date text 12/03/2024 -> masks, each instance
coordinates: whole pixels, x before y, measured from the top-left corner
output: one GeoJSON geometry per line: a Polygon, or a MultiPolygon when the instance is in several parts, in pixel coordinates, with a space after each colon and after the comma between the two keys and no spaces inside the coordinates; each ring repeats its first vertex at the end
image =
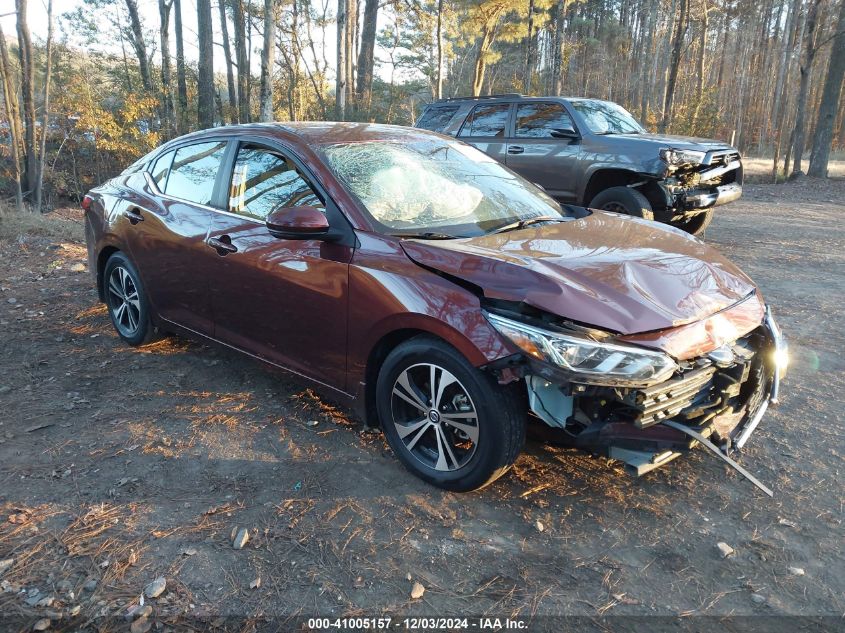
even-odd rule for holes
{"type": "Polygon", "coordinates": [[[527,630],[528,622],[524,620],[509,618],[486,617],[472,618],[438,618],[416,617],[397,619],[385,617],[368,618],[363,616],[355,618],[313,618],[308,620],[308,629],[313,631],[324,630],[368,630],[383,631],[396,629],[414,631],[461,630],[488,630],[492,631],[511,630],[527,630]]]}

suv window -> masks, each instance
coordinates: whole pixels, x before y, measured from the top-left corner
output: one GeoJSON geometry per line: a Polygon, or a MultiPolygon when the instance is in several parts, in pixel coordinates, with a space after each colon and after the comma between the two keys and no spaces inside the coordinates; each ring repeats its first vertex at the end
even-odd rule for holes
{"type": "Polygon", "coordinates": [[[476,106],[461,129],[459,136],[464,137],[503,137],[507,126],[510,104],[506,103],[483,105],[476,106]]]}
{"type": "Polygon", "coordinates": [[[450,105],[448,106],[439,106],[429,107],[422,115],[416,125],[419,128],[439,132],[443,131],[459,108],[457,105],[450,105]]]}
{"type": "Polygon", "coordinates": [[[311,206],[324,209],[324,204],[320,197],[299,171],[293,162],[277,151],[269,148],[248,144],[240,147],[233,170],[229,198],[229,211],[264,221],[271,211],[284,207],[311,206]]]}
{"type": "Polygon", "coordinates": [[[227,145],[226,141],[195,144],[177,148],[166,185],[165,193],[170,196],[205,205],[211,205],[216,177],[227,145]]]}
{"type": "Polygon", "coordinates": [[[526,103],[518,105],[515,130],[515,137],[544,138],[553,138],[552,131],[556,129],[570,130],[574,129],[572,119],[561,104],[550,102],[545,103],[526,103]]]}
{"type": "Polygon", "coordinates": [[[157,159],[149,171],[159,190],[163,192],[165,189],[167,178],[175,152],[176,151],[170,151],[165,153],[157,159]]]}

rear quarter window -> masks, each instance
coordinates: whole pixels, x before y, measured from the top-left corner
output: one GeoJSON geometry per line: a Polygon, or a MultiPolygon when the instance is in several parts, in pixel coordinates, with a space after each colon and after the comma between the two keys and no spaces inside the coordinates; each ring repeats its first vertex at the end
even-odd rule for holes
{"type": "Polygon", "coordinates": [[[205,205],[211,205],[216,178],[225,152],[226,141],[201,143],[180,147],[176,151],[171,167],[165,190],[166,194],[180,199],[205,205]]]}
{"type": "Polygon", "coordinates": [[[416,127],[437,132],[442,132],[447,126],[460,107],[456,105],[448,106],[432,106],[427,108],[417,122],[416,127]]]}

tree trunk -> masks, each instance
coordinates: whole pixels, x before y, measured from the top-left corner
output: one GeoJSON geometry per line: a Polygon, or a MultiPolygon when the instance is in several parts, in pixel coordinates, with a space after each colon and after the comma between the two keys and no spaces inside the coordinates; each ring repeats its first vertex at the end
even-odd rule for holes
{"type": "Polygon", "coordinates": [[[36,128],[34,98],[32,48],[29,29],[26,18],[27,14],[27,0],[16,0],[18,45],[18,50],[21,73],[21,104],[23,109],[24,131],[24,164],[22,184],[24,197],[31,195],[34,189],[37,171],[36,148],[36,128]]]}
{"type": "Polygon", "coordinates": [[[674,96],[684,40],[688,24],[687,16],[689,4],[689,0],[680,0],[680,10],[675,32],[669,69],[669,74],[666,86],[664,102],[663,116],[660,127],[660,132],[665,132],[672,120],[674,96]]]}
{"type": "Polygon", "coordinates": [[[811,0],[807,15],[804,58],[800,67],[800,82],[796,113],[792,154],[792,167],[791,174],[796,175],[801,172],[802,156],[804,150],[805,132],[805,117],[810,74],[817,50],[816,45],[816,31],[818,11],[821,0],[811,0]]]}
{"type": "Polygon", "coordinates": [[[845,0],[841,4],[826,77],[820,103],[808,170],[808,176],[823,178],[827,176],[829,158],[834,132],[834,127],[840,101],[840,95],[845,74],[845,0]]]}
{"type": "Polygon", "coordinates": [[[346,63],[345,70],[346,77],[345,86],[347,103],[352,103],[355,96],[355,61],[354,53],[357,41],[356,37],[358,18],[358,5],[357,0],[346,0],[347,9],[346,12],[346,52],[345,59],[346,63]]]}
{"type": "Polygon", "coordinates": [[[707,0],[702,0],[701,17],[701,24],[699,36],[699,49],[696,64],[696,78],[695,107],[692,119],[694,127],[697,130],[699,116],[704,97],[705,66],[706,58],[707,36],[709,25],[709,9],[707,5],[707,0]]]}
{"type": "Polygon", "coordinates": [[[273,87],[272,76],[275,50],[274,41],[276,26],[275,4],[274,0],[264,0],[264,22],[263,45],[261,61],[260,106],[260,119],[264,122],[270,122],[274,120],[273,107],[273,87]]]}
{"type": "Polygon", "coordinates": [[[43,113],[36,184],[35,189],[35,209],[37,213],[42,213],[43,183],[43,178],[46,150],[46,139],[49,126],[50,88],[52,68],[53,28],[53,0],[48,0],[47,11],[47,19],[48,25],[45,56],[45,68],[43,98],[43,113]]]}
{"type": "Polygon", "coordinates": [[[147,93],[152,93],[153,89],[152,77],[144,39],[142,25],[140,19],[136,0],[125,0],[130,20],[130,24],[131,44],[135,50],[138,61],[143,87],[147,93]]]}
{"type": "Polygon", "coordinates": [[[199,57],[198,62],[197,96],[198,106],[198,123],[200,128],[209,128],[213,126],[214,120],[214,105],[213,64],[213,37],[210,0],[197,0],[197,22],[199,57]]]}
{"type": "Polygon", "coordinates": [[[337,56],[336,79],[336,117],[338,121],[344,121],[346,114],[346,91],[347,39],[346,35],[347,25],[347,0],[338,0],[337,19],[337,56]]]}
{"type": "Polygon", "coordinates": [[[12,166],[12,173],[15,183],[15,197],[16,209],[19,213],[23,212],[23,196],[22,179],[20,159],[21,155],[21,139],[20,134],[21,124],[15,87],[11,73],[12,71],[5,37],[0,24],[0,79],[2,83],[2,88],[6,117],[9,123],[10,151],[12,166]]]}
{"type": "Polygon", "coordinates": [[[220,17],[224,56],[226,68],[229,116],[229,120],[233,123],[237,123],[237,94],[235,85],[231,47],[228,30],[228,22],[224,0],[219,0],[218,5],[220,17]]]}
{"type": "Polygon", "coordinates": [[[162,123],[165,130],[165,138],[170,138],[173,133],[173,110],[172,89],[171,85],[172,77],[169,43],[169,27],[170,11],[174,0],[159,0],[160,28],[161,61],[162,101],[161,105],[162,117],[162,123]]]}
{"type": "Polygon", "coordinates": [[[640,108],[640,120],[644,125],[647,119],[654,78],[652,70],[652,64],[656,55],[654,49],[655,31],[657,23],[658,5],[657,0],[650,0],[650,7],[646,29],[645,50],[642,62],[640,86],[641,91],[640,108]]]}
{"type": "Polygon", "coordinates": [[[563,72],[565,58],[564,51],[564,44],[565,34],[564,27],[566,15],[566,0],[558,0],[555,8],[556,14],[554,27],[552,59],[552,90],[553,94],[558,96],[562,94],[564,73],[563,72]]]}
{"type": "Polygon", "coordinates": [[[475,63],[472,87],[472,96],[480,96],[483,87],[485,71],[486,71],[486,56],[493,42],[493,29],[489,24],[485,23],[482,29],[481,38],[475,63]]]}
{"type": "Polygon", "coordinates": [[[250,119],[250,102],[249,88],[250,70],[247,54],[246,27],[245,16],[243,8],[243,0],[232,0],[236,56],[238,75],[238,117],[240,123],[248,123],[250,119]]]}
{"type": "Polygon", "coordinates": [[[435,99],[442,99],[443,83],[443,32],[442,28],[443,6],[443,0],[438,0],[437,8],[436,31],[436,62],[437,66],[435,80],[435,99]]]}
{"type": "Polygon", "coordinates": [[[530,95],[534,62],[533,59],[533,40],[534,14],[535,0],[529,0],[527,22],[527,33],[525,51],[525,58],[523,84],[523,92],[530,95]]]}
{"type": "MultiPolygon", "coordinates": [[[[377,28],[378,6],[378,0],[366,0],[365,6],[357,68],[356,97],[358,108],[370,110],[374,67],[374,50],[377,28]]],[[[442,11],[442,0],[438,0],[438,13],[437,20],[438,38],[442,37],[441,32],[440,11],[442,11]]],[[[440,48],[440,39],[438,39],[438,60],[442,60],[440,48]]]]}
{"type": "Polygon", "coordinates": [[[188,112],[188,106],[187,87],[182,23],[181,0],[174,0],[175,16],[176,59],[178,104],[179,109],[178,118],[178,133],[185,133],[188,128],[187,118],[188,112]]]}

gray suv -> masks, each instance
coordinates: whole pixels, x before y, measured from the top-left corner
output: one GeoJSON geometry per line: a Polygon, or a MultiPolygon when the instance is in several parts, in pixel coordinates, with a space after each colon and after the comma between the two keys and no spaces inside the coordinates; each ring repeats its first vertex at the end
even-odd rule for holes
{"type": "Polygon", "coordinates": [[[614,211],[667,223],[700,236],[711,222],[714,208],[738,199],[742,192],[743,168],[739,152],[728,144],[705,139],[648,133],[624,107],[611,102],[587,98],[529,97],[515,94],[445,99],[428,105],[416,123],[417,127],[457,137],[475,146],[544,189],[561,202],[614,211]]]}

